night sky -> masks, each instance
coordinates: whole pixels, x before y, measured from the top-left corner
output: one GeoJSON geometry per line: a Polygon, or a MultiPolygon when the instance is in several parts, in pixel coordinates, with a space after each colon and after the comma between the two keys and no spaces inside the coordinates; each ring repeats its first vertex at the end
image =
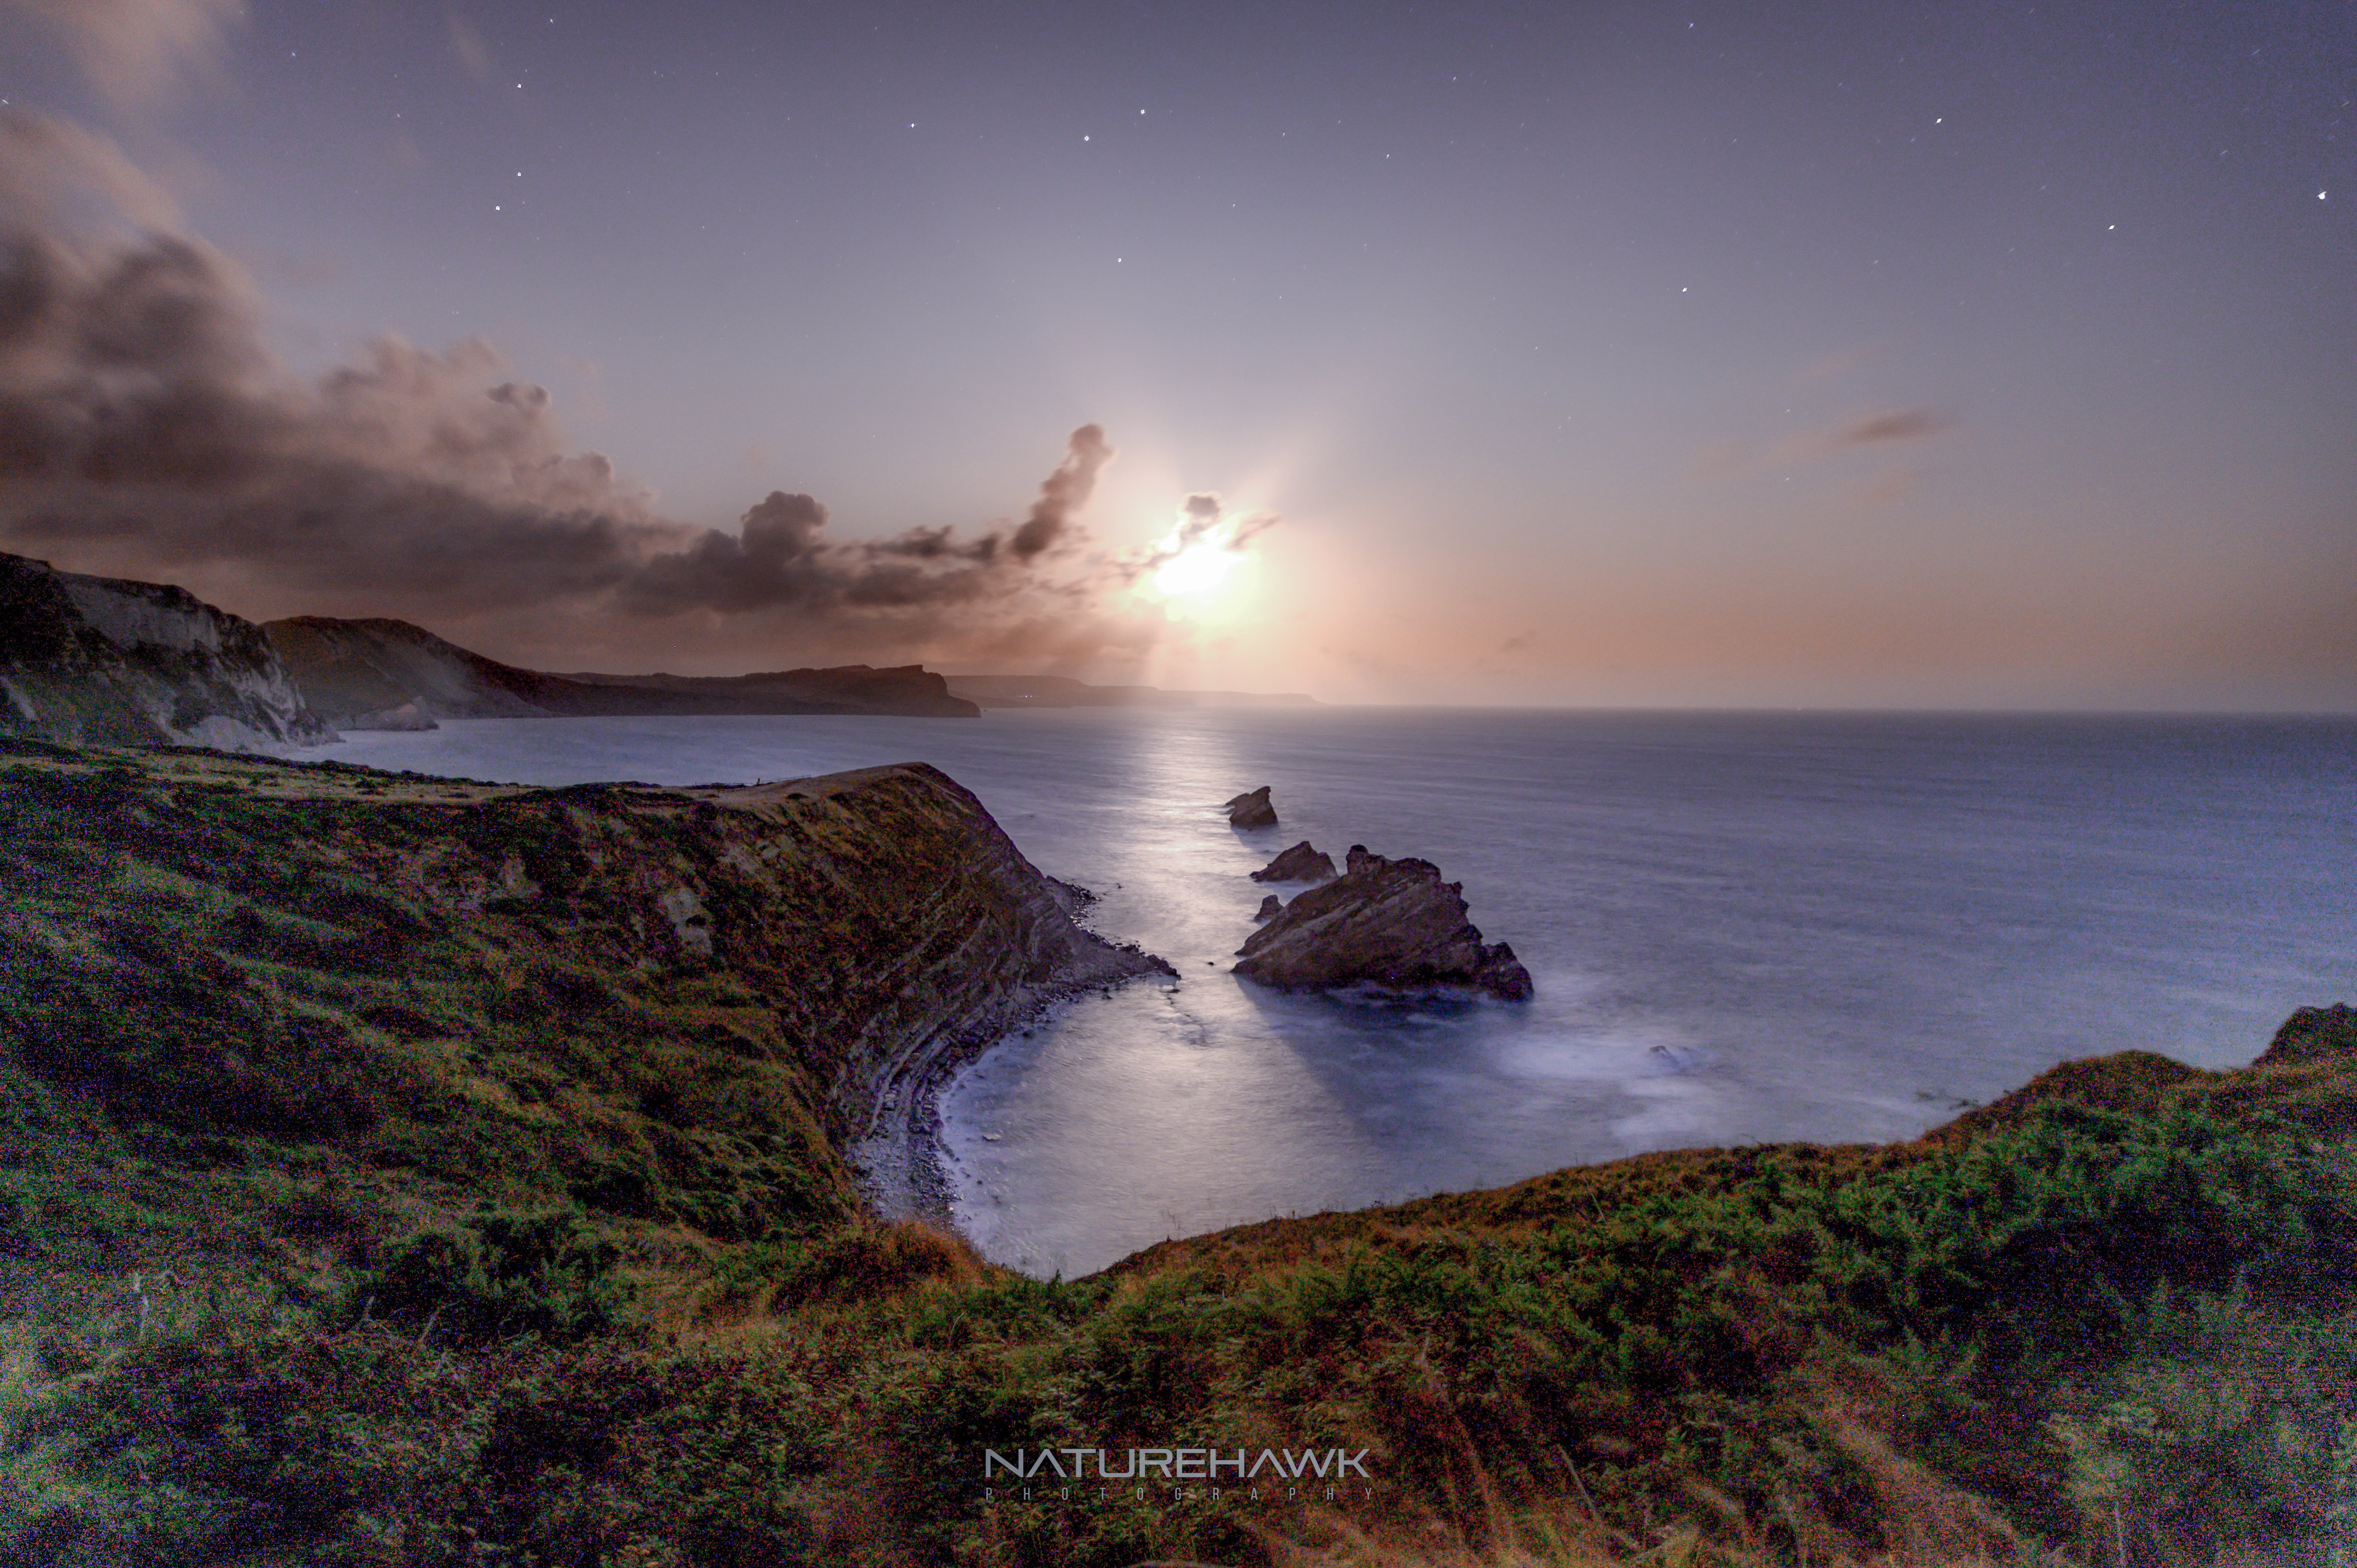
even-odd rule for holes
{"type": "Polygon", "coordinates": [[[1,0],[0,545],[73,568],[178,580],[241,614],[397,614],[493,655],[546,667],[728,671],[849,660],[1316,693],[1340,701],[2352,709],[2357,686],[2357,6],[2336,5],[856,5],[1,0]]]}

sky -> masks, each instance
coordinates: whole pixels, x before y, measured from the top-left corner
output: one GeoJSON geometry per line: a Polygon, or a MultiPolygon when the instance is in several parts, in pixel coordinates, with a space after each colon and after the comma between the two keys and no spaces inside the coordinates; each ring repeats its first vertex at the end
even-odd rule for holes
{"type": "Polygon", "coordinates": [[[0,0],[0,546],[71,568],[178,581],[240,615],[391,615],[538,668],[729,671],[852,661],[1315,693],[1330,701],[1613,705],[2357,710],[2357,11],[2342,4],[1849,5],[835,5],[242,0],[0,0]]]}

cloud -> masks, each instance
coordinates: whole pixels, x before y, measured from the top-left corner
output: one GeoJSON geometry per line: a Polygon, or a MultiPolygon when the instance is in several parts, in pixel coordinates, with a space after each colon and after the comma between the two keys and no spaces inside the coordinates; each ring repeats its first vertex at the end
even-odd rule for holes
{"type": "Polygon", "coordinates": [[[1872,411],[1853,416],[1831,427],[1792,435],[1768,447],[1763,456],[1768,467],[1786,467],[1819,461],[1856,448],[1878,448],[1925,439],[1948,429],[1951,424],[1947,417],[1932,409],[1917,407],[1872,411]]]}
{"type": "Polygon", "coordinates": [[[1067,456],[1044,483],[1028,518],[1007,543],[1009,551],[1017,560],[1028,562],[1054,548],[1064,538],[1071,515],[1085,505],[1092,493],[1097,474],[1113,454],[1100,428],[1091,424],[1073,432],[1067,456]]]}
{"type": "MultiPolygon", "coordinates": [[[[787,646],[932,657],[978,651],[1067,660],[1152,643],[1157,618],[1142,604],[1106,597],[1135,576],[1131,566],[1091,549],[1077,519],[1114,449],[1094,424],[1075,428],[1022,521],[968,532],[937,525],[861,541],[834,538],[827,508],[812,496],[775,490],[746,510],[732,532],[670,519],[602,455],[567,446],[545,388],[511,379],[497,350],[476,339],[436,353],[387,337],[324,377],[294,376],[264,345],[262,300],[236,262],[174,224],[175,215],[106,139],[27,114],[0,115],[0,541],[90,570],[254,586],[273,606],[444,621],[486,617],[522,638],[646,648],[787,646]],[[135,222],[80,223],[70,213],[110,203],[133,209],[135,222]]],[[[1201,531],[1238,550],[1273,518],[1227,518],[1210,496],[1192,498],[1201,531]]]]}
{"type": "Polygon", "coordinates": [[[1793,372],[1789,381],[1795,385],[1805,385],[1843,377],[1872,362],[1880,353],[1880,345],[1866,345],[1828,355],[1793,372]]]}
{"type": "Polygon", "coordinates": [[[455,10],[446,11],[447,30],[453,56],[467,73],[479,82],[488,84],[496,79],[496,68],[488,48],[479,31],[455,10]]]}
{"type": "MultiPolygon", "coordinates": [[[[1690,460],[1689,474],[1695,480],[1713,483],[1727,482],[1761,470],[1788,470],[1830,458],[1857,448],[1883,448],[1925,439],[1949,429],[1953,421],[1932,408],[1913,407],[1873,411],[1853,416],[1833,426],[1792,434],[1764,446],[1755,447],[1739,441],[1718,441],[1699,448],[1690,460]]],[[[1877,495],[1878,499],[1893,499],[1888,495],[1877,495]]]]}
{"type": "Polygon", "coordinates": [[[131,230],[176,230],[181,221],[178,205],[165,188],[135,166],[112,139],[67,122],[18,110],[0,109],[0,218],[23,231],[103,230],[117,222],[131,230]]]}
{"type": "Polygon", "coordinates": [[[1842,447],[1916,440],[1934,435],[1946,428],[1947,421],[1934,411],[1920,408],[1879,412],[1859,417],[1823,436],[1828,447],[1842,447]]]}
{"type": "Polygon", "coordinates": [[[119,110],[144,107],[166,99],[187,73],[212,66],[230,29],[246,17],[245,0],[0,0],[0,11],[33,23],[58,38],[97,91],[119,110]]]}

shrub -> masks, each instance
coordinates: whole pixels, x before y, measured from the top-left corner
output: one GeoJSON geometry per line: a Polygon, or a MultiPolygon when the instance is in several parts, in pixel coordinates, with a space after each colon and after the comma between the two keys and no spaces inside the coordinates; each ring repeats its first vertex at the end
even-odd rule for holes
{"type": "Polygon", "coordinates": [[[553,1340],[570,1340],[611,1331],[631,1293],[617,1273],[620,1250],[592,1229],[576,1208],[538,1212],[486,1210],[466,1225],[420,1233],[393,1247],[382,1267],[360,1274],[347,1294],[347,1318],[418,1324],[422,1338],[431,1328],[457,1339],[479,1342],[531,1334],[553,1340]]]}

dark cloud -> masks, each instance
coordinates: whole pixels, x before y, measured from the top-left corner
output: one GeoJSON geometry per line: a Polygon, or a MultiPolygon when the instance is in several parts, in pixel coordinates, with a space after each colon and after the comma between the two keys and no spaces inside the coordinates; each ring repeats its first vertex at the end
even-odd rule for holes
{"type": "Polygon", "coordinates": [[[1936,411],[1921,407],[1878,411],[1857,415],[1833,426],[1788,435],[1760,451],[1756,458],[1738,444],[1722,443],[1705,448],[1696,457],[1695,475],[1707,479],[1729,479],[1754,467],[1785,467],[1824,460],[1853,448],[1887,446],[1926,438],[1948,429],[1951,422],[1936,411]]]}
{"type": "Polygon", "coordinates": [[[733,532],[667,519],[601,455],[567,450],[544,388],[505,378],[499,355],[477,340],[437,354],[386,338],[357,362],[310,381],[288,374],[263,344],[260,302],[236,263],[172,224],[110,143],[53,122],[0,111],[0,534],[12,545],[138,575],[220,567],[269,586],[274,599],[432,621],[490,615],[683,622],[711,631],[776,632],[915,653],[1032,644],[1069,655],[1072,638],[1120,642],[1089,596],[1125,575],[1082,545],[1077,516],[1114,450],[1096,424],[1077,428],[1021,524],[969,534],[933,526],[867,542],[831,540],[827,509],[811,496],[774,492],[746,511],[733,532]],[[96,239],[64,215],[55,190],[78,188],[130,220],[96,239]]]}
{"type": "Polygon", "coordinates": [[[1026,521],[1016,531],[1007,547],[1016,559],[1028,562],[1055,548],[1065,536],[1071,516],[1085,505],[1092,493],[1098,472],[1114,453],[1099,427],[1090,424],[1072,433],[1066,458],[1044,483],[1026,521]]]}

